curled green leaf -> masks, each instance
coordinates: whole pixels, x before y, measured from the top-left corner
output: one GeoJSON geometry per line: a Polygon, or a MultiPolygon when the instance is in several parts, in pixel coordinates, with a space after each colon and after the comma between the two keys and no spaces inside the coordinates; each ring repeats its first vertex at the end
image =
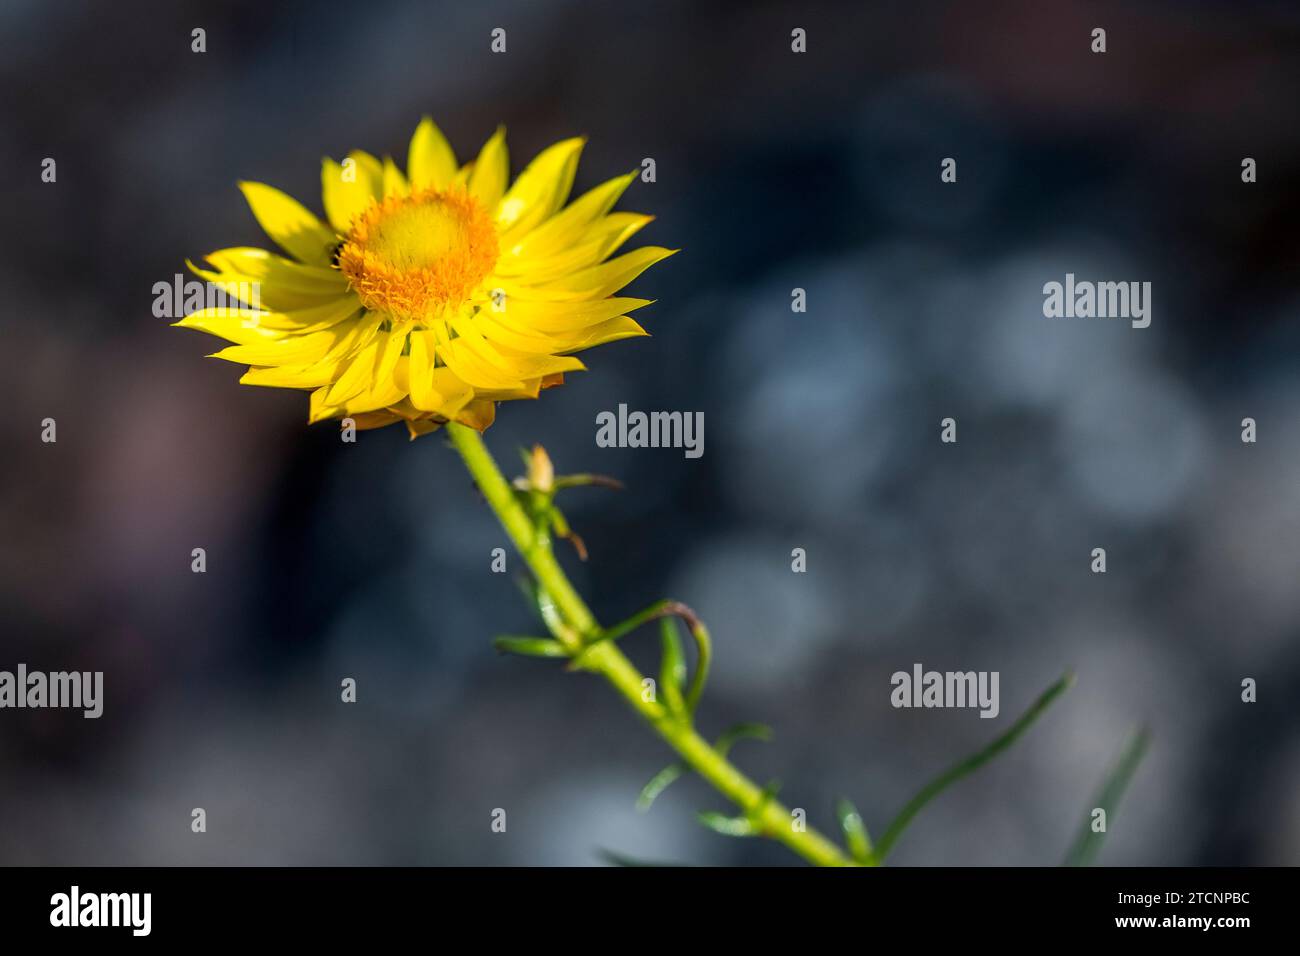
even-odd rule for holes
{"type": "Polygon", "coordinates": [[[686,681],[687,670],[678,633],[676,619],[669,617],[661,618],[661,646],[660,690],[669,712],[679,717],[685,716],[687,711],[682,692],[682,688],[686,681]]]}
{"type": "Polygon", "coordinates": [[[707,628],[694,612],[687,606],[678,601],[661,600],[620,622],[602,630],[587,642],[587,647],[605,641],[616,641],[652,621],[669,617],[679,617],[687,627],[696,645],[697,658],[694,674],[684,696],[685,711],[693,716],[703,692],[711,665],[712,655],[711,638],[707,628]]]}
{"type": "Polygon", "coordinates": [[[686,695],[686,702],[689,712],[693,715],[701,698],[711,665],[712,653],[711,638],[705,625],[692,614],[688,622],[689,629],[696,643],[697,657],[695,672],[686,695]]]}

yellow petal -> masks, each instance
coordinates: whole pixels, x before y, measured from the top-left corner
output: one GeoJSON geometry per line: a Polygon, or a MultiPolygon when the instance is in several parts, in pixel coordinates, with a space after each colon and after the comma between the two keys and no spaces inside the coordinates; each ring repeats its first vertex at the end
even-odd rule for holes
{"type": "Polygon", "coordinates": [[[571,355],[544,355],[532,354],[494,343],[489,343],[489,347],[500,357],[499,361],[523,380],[538,379],[550,375],[585,370],[586,366],[581,360],[571,355]]]}
{"type": "Polygon", "coordinates": [[[564,351],[576,351],[627,338],[648,336],[649,334],[639,323],[627,316],[620,316],[597,325],[587,330],[581,341],[565,347],[564,351]]]}
{"type": "Polygon", "coordinates": [[[582,370],[586,367],[577,358],[532,354],[487,341],[480,330],[474,318],[461,316],[451,322],[458,336],[441,350],[448,365],[470,384],[481,388],[519,388],[523,380],[560,372],[582,370]],[[456,367],[458,362],[465,365],[464,371],[456,367]]]}
{"type": "Polygon", "coordinates": [[[375,157],[362,151],[353,151],[347,156],[352,163],[341,165],[328,158],[323,159],[321,177],[323,201],[329,221],[339,233],[347,233],[354,217],[366,209],[369,204],[383,195],[383,168],[375,157]]]}
{"type": "Polygon", "coordinates": [[[423,330],[410,332],[410,343],[408,373],[408,388],[411,402],[417,409],[432,410],[434,403],[429,395],[431,386],[430,381],[435,347],[433,333],[423,330]]]}
{"type": "Polygon", "coordinates": [[[301,264],[256,247],[234,247],[215,251],[204,257],[213,267],[222,272],[237,274],[269,284],[320,295],[336,294],[347,285],[347,280],[338,270],[326,267],[301,264]]]}
{"type": "Polygon", "coordinates": [[[363,392],[372,383],[374,364],[378,351],[379,342],[372,342],[357,353],[345,367],[343,373],[331,388],[325,399],[328,404],[338,405],[363,392]]]}
{"type": "Polygon", "coordinates": [[[243,300],[245,290],[255,293],[256,301],[247,303],[257,307],[281,311],[314,306],[348,293],[346,278],[336,270],[304,265],[258,248],[231,248],[212,253],[204,258],[216,270],[204,269],[187,260],[187,266],[197,275],[243,300]]]}
{"type": "Polygon", "coordinates": [[[551,146],[538,155],[520,175],[501,201],[497,211],[496,222],[503,234],[515,230],[526,232],[547,219],[564,204],[568,197],[582,150],[586,142],[585,138],[572,138],[551,146]]]}
{"type": "Polygon", "coordinates": [[[391,378],[384,380],[376,380],[369,389],[345,403],[343,410],[347,415],[355,415],[385,408],[406,397],[406,392],[391,378]]]}
{"type": "Polygon", "coordinates": [[[282,367],[262,368],[252,368],[241,377],[240,383],[254,385],[300,388],[314,388],[331,384],[338,378],[345,360],[373,339],[378,329],[378,321],[363,314],[359,320],[343,324],[329,331],[336,335],[336,343],[318,362],[289,364],[282,367]]]}
{"type": "Polygon", "coordinates": [[[254,367],[245,372],[239,380],[242,385],[287,388],[311,388],[328,387],[335,377],[337,363],[331,364],[320,363],[313,365],[293,365],[277,367],[254,367]]]}
{"type": "Polygon", "coordinates": [[[172,324],[177,327],[193,329],[215,335],[237,344],[255,344],[282,338],[285,333],[262,326],[261,319],[267,313],[257,310],[216,307],[195,312],[172,324]]]}
{"type": "Polygon", "coordinates": [[[355,298],[348,297],[311,308],[286,312],[218,307],[196,311],[173,325],[209,332],[243,344],[267,338],[276,338],[291,334],[303,335],[328,329],[354,316],[361,308],[355,298]]]}
{"type": "Polygon", "coordinates": [[[475,198],[489,211],[495,210],[504,193],[509,174],[508,159],[504,127],[499,127],[483,147],[474,163],[468,179],[468,191],[475,198]]]}
{"type": "Polygon", "coordinates": [[[391,158],[386,156],[383,162],[382,178],[384,198],[407,195],[409,190],[406,179],[391,158]]]}
{"type": "Polygon", "coordinates": [[[522,387],[522,381],[496,367],[462,337],[451,341],[439,341],[439,352],[447,366],[457,377],[475,388],[496,389],[516,389],[522,387]]]}
{"type": "Polygon", "coordinates": [[[230,346],[210,356],[229,361],[261,366],[300,365],[315,362],[324,358],[338,341],[339,335],[333,329],[301,336],[285,336],[253,343],[230,346]]]}
{"type": "Polygon", "coordinates": [[[412,188],[432,188],[444,189],[451,183],[458,169],[454,154],[446,139],[430,117],[426,116],[421,120],[410,142],[407,172],[412,188]]]}
{"type": "Polygon", "coordinates": [[[375,376],[376,380],[382,381],[391,379],[394,374],[394,370],[406,345],[408,332],[410,328],[409,324],[398,323],[388,334],[386,338],[381,338],[381,351],[376,365],[375,376]]]}
{"type": "Polygon", "coordinates": [[[504,282],[500,285],[508,298],[531,299],[547,301],[563,301],[581,299],[599,299],[617,292],[654,264],[673,255],[678,251],[654,246],[646,246],[624,254],[604,263],[537,286],[527,286],[519,282],[504,282]]]}
{"type": "Polygon", "coordinates": [[[542,257],[553,255],[571,245],[593,221],[607,214],[637,175],[633,172],[606,181],[589,191],[508,248],[506,254],[542,257]]]}
{"type": "Polygon", "coordinates": [[[633,235],[653,220],[653,216],[631,213],[614,213],[599,220],[585,231],[572,247],[548,258],[536,258],[524,256],[506,257],[495,266],[500,275],[511,275],[534,284],[550,281],[598,264],[614,252],[633,235]]]}
{"type": "Polygon", "coordinates": [[[332,406],[327,403],[328,385],[314,390],[309,399],[308,423],[313,424],[329,418],[334,417],[342,411],[338,406],[332,406]]]}
{"type": "Polygon", "coordinates": [[[567,333],[553,334],[535,334],[517,330],[499,321],[499,316],[481,315],[476,317],[485,338],[490,342],[504,345],[515,350],[537,354],[559,354],[576,351],[624,338],[649,335],[640,325],[629,317],[621,316],[567,333]]]}
{"type": "MultiPolygon", "coordinates": [[[[310,284],[296,280],[288,270],[281,271],[280,265],[271,269],[271,276],[260,276],[253,271],[219,270],[203,269],[187,259],[187,265],[194,274],[250,306],[279,312],[315,307],[350,294],[345,279],[342,284],[310,284]],[[254,293],[250,302],[245,297],[245,293],[254,293]]],[[[261,250],[247,250],[262,252],[285,265],[328,274],[332,277],[343,278],[339,273],[302,265],[261,250]]],[[[215,261],[211,255],[208,262],[215,261]]]]}
{"type": "Polygon", "coordinates": [[[239,185],[255,217],[265,232],[289,254],[307,264],[328,265],[332,248],[337,240],[333,232],[314,215],[299,203],[284,193],[266,184],[242,181],[239,185]]]}
{"type": "Polygon", "coordinates": [[[320,360],[328,351],[330,342],[301,336],[260,343],[232,345],[208,356],[239,364],[255,366],[306,365],[320,360]]]}
{"type": "Polygon", "coordinates": [[[499,312],[491,312],[492,318],[524,334],[556,334],[573,333],[651,304],[653,300],[625,297],[613,297],[591,301],[549,302],[507,298],[505,308],[499,312]]]}
{"type": "Polygon", "coordinates": [[[198,268],[191,260],[186,260],[187,267],[211,286],[224,292],[230,302],[239,304],[252,310],[301,308],[321,304],[322,297],[307,296],[272,287],[269,300],[263,284],[247,277],[198,268]]]}
{"type": "Polygon", "coordinates": [[[431,402],[434,406],[433,413],[444,418],[452,418],[474,398],[476,392],[460,379],[449,369],[444,366],[433,370],[429,395],[431,402]]]}
{"type": "Polygon", "coordinates": [[[344,296],[317,306],[297,310],[264,312],[258,320],[258,324],[268,329],[279,330],[301,335],[328,329],[353,317],[360,311],[361,307],[355,296],[350,293],[344,296]]]}
{"type": "Polygon", "coordinates": [[[397,416],[386,407],[403,399],[406,395],[390,382],[374,390],[366,390],[351,400],[338,404],[330,404],[328,396],[332,387],[320,387],[313,392],[309,405],[309,425],[329,418],[352,417],[359,430],[397,421],[397,416]],[[363,422],[374,422],[378,424],[363,424],[363,422]]]}

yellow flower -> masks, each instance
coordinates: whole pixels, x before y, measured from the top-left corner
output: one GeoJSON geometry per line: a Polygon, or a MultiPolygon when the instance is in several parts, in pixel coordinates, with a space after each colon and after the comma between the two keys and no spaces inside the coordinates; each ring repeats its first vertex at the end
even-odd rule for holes
{"type": "Polygon", "coordinates": [[[413,438],[454,420],[483,431],[493,421],[496,401],[537,397],[541,389],[562,383],[565,373],[586,367],[572,354],[605,342],[647,334],[628,314],[650,301],[614,295],[644,270],[677,251],[651,246],[608,258],[654,217],[611,210],[636,173],[610,179],[565,206],[585,139],[567,139],[540,153],[511,186],[503,129],[491,137],[474,161],[460,167],[442,133],[426,116],[411,139],[406,174],[391,160],[355,150],[343,164],[323,160],[322,191],[328,225],[286,194],[261,183],[240,183],[256,220],[291,259],[259,248],[228,248],[206,256],[207,269],[188,263],[194,272],[241,303],[194,312],[175,325],[209,332],[233,343],[213,356],[250,366],[241,383],[311,390],[309,421],[348,417],[363,429],[404,421],[413,438]]]}

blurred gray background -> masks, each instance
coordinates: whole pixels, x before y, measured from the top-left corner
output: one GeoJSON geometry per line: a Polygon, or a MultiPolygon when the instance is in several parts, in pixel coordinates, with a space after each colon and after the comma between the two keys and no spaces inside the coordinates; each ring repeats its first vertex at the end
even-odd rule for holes
{"type": "MultiPolygon", "coordinates": [[[[794,863],[783,848],[710,834],[691,815],[724,804],[696,780],[676,784],[646,816],[634,811],[636,792],[670,755],[603,684],[540,662],[497,657],[489,638],[534,627],[509,575],[490,574],[490,550],[507,543],[440,434],[412,443],[395,427],[340,444],[334,425],[306,428],[306,393],[239,387],[237,367],[202,358],[213,342],[152,317],[152,286],[213,248],[266,243],[234,186],[240,178],[274,183],[319,211],[319,159],[357,147],[401,157],[420,114],[432,113],[464,160],[505,122],[515,171],[544,145],[587,133],[578,191],[655,157],[659,181],[633,185],[620,207],[657,215],[643,240],[685,249],[632,287],[659,302],[640,315],[654,338],[602,347],[563,389],[503,407],[487,440],[505,466],[539,440],[562,469],[618,475],[628,491],[573,491],[565,509],[592,553],[574,577],[607,623],[666,595],[691,603],[713,627],[718,661],[699,719],[708,733],[743,719],[773,724],[775,741],[738,745],[737,762],[829,830],[835,797],[851,796],[877,833],[916,786],[1001,730],[1067,667],[1079,683],[1011,753],[931,805],[895,850],[898,864],[1056,864],[1129,730],[1145,722],[1154,740],[1100,857],[1109,864],[1278,864],[1300,860],[1300,459],[1298,266],[1300,19],[1287,4],[1071,3],[89,3],[6,0],[0,8],[3,341],[0,491],[0,668],[104,669],[106,714],[0,711],[0,863],[50,864],[588,864],[605,848],[647,859],[716,864],[794,863]],[[890,708],[890,675],[912,666],[1001,671],[1001,715],[890,708]],[[1153,324],[1043,319],[1041,285],[1064,276],[1154,282],[1153,324]],[[706,454],[596,448],[594,416],[618,406],[704,412],[706,454]],[[958,419],[959,443],[939,444],[939,420],[958,419]],[[1109,53],[1088,52],[1092,27],[1107,28],[1109,53]],[[944,156],[958,158],[958,185],[938,181],[944,156]],[[1107,548],[1109,573],[1089,573],[1091,548],[1107,548]],[[489,31],[507,28],[508,54],[489,53],[489,31]],[[358,679],[359,702],[339,703],[343,676],[358,679]],[[1259,161],[1259,183],[1239,181],[1243,156],[1259,161]],[[791,28],[808,30],[808,54],[790,53],[791,28]],[[208,573],[190,573],[191,548],[207,548],[208,573]],[[1258,444],[1239,441],[1244,416],[1259,421],[1258,444]],[[1244,676],[1259,681],[1259,703],[1239,701],[1244,676]],[[207,810],[208,833],[190,833],[190,808],[207,810]],[[791,548],[807,549],[808,573],[790,573],[791,548]],[[45,416],[58,420],[58,444],[38,440],[45,416]],[[57,184],[39,182],[45,156],[58,159],[57,184]],[[808,290],[808,313],[790,313],[794,286],[808,290]],[[190,53],[192,28],[207,30],[207,54],[190,53]],[[495,807],[508,810],[507,834],[489,831],[495,807]]],[[[657,642],[649,630],[628,646],[649,667],[657,642]]]]}

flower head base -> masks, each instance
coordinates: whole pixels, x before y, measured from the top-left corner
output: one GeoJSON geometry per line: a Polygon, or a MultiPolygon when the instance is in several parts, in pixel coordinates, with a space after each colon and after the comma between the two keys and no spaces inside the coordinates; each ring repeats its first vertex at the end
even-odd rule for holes
{"type": "Polygon", "coordinates": [[[616,295],[641,272],[676,251],[652,246],[617,255],[616,251],[653,217],[611,210],[636,173],[611,178],[566,205],[584,140],[575,138],[558,143],[539,154],[511,185],[503,130],[498,130],[472,162],[460,165],[431,119],[424,119],[412,137],[405,174],[392,161],[354,150],[342,165],[326,158],[321,171],[325,222],[284,193],[260,183],[240,184],[255,218],[288,256],[254,248],[229,248],[206,256],[207,268],[189,264],[196,274],[233,296],[252,285],[260,295],[244,309],[202,309],[175,324],[220,336],[232,343],[214,356],[250,366],[241,383],[311,390],[309,421],[350,417],[360,429],[403,421],[414,438],[452,420],[482,430],[493,422],[497,402],[532,397],[585,366],[573,354],[609,341],[647,334],[628,314],[650,302],[616,295]]]}
{"type": "Polygon", "coordinates": [[[362,304],[367,308],[406,320],[423,321],[451,305],[460,305],[482,283],[499,258],[498,236],[490,218],[478,203],[461,189],[442,191],[430,188],[406,196],[394,195],[371,205],[355,219],[338,256],[338,264],[362,304]]]}

